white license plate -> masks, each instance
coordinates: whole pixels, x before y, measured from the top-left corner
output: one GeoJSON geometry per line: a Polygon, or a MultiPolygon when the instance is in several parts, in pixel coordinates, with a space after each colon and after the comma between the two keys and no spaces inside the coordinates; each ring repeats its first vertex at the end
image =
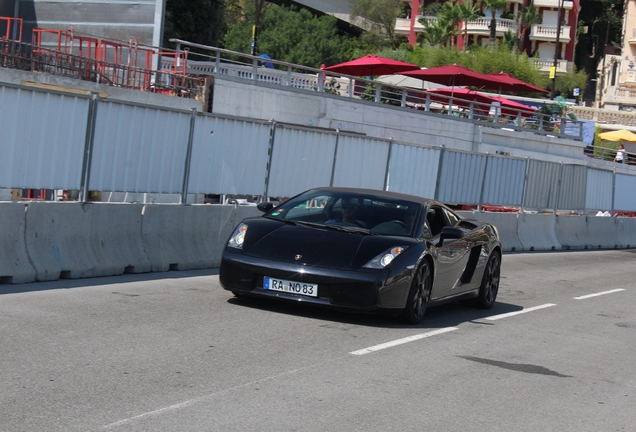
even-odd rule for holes
{"type": "Polygon", "coordinates": [[[318,285],[291,281],[276,278],[264,277],[264,289],[276,291],[280,291],[309,296],[313,297],[317,297],[318,293],[318,285]]]}

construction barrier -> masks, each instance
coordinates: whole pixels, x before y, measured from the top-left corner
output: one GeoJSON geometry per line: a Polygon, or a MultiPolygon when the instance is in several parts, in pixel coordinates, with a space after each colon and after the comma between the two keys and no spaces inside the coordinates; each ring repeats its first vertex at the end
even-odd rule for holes
{"type": "Polygon", "coordinates": [[[531,214],[521,213],[518,218],[517,234],[520,241],[523,246],[523,251],[538,251],[561,250],[561,245],[556,237],[555,229],[556,227],[556,217],[552,214],[531,214]]]}
{"type": "MultiPolygon", "coordinates": [[[[67,278],[78,278],[158,271],[219,267],[226,241],[237,224],[244,218],[261,215],[255,206],[223,205],[125,204],[56,202],[0,203],[0,217],[3,222],[0,228],[0,283],[19,283],[67,278]]],[[[464,216],[493,223],[497,227],[505,251],[531,251],[573,249],[599,249],[634,248],[636,244],[636,219],[617,217],[567,216],[548,214],[523,214],[476,212],[461,212],[464,216]]]]}
{"type": "Polygon", "coordinates": [[[241,207],[221,205],[192,205],[188,206],[172,205],[153,205],[144,205],[143,213],[142,238],[144,248],[151,263],[151,271],[183,270],[219,267],[224,246],[232,231],[241,219],[259,213],[255,207],[241,207]]]}
{"type": "Polygon", "coordinates": [[[2,222],[0,225],[0,283],[21,283],[35,281],[35,270],[31,264],[26,248],[25,239],[26,210],[27,206],[21,203],[8,203],[0,203],[0,219],[2,222]]]}
{"type": "Polygon", "coordinates": [[[26,247],[36,272],[36,281],[55,280],[61,278],[78,278],[117,275],[125,273],[139,273],[151,271],[150,263],[143,249],[141,238],[141,205],[133,204],[111,204],[99,203],[87,204],[63,202],[31,202],[28,206],[26,221],[26,247]]]}

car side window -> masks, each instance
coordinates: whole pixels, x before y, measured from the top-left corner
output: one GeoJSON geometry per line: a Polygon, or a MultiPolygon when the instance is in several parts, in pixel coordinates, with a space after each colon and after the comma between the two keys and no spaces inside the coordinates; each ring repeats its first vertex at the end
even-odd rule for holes
{"type": "Polygon", "coordinates": [[[460,218],[453,212],[448,209],[444,209],[446,216],[449,221],[451,226],[456,227],[459,222],[460,218]]]}
{"type": "Polygon", "coordinates": [[[443,209],[439,206],[431,206],[427,212],[426,220],[430,228],[432,236],[434,237],[440,234],[443,227],[447,225],[447,223],[443,209]]]}

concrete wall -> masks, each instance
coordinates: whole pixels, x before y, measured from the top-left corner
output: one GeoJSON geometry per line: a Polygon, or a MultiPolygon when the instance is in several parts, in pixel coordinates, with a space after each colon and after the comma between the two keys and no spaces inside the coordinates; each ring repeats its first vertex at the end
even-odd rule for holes
{"type": "MultiPolygon", "coordinates": [[[[224,245],[235,226],[246,217],[256,216],[261,213],[254,206],[131,204],[52,202],[0,203],[0,218],[4,223],[0,225],[0,283],[21,283],[69,278],[81,278],[135,273],[219,267],[224,245]]],[[[504,251],[629,248],[636,246],[636,219],[542,214],[529,214],[460,212],[465,216],[493,223],[498,228],[504,251]]]]}
{"type": "Polygon", "coordinates": [[[548,161],[574,163],[587,163],[583,150],[586,145],[582,142],[539,135],[528,132],[519,132],[479,126],[469,120],[445,115],[375,103],[358,99],[350,99],[334,95],[312,92],[218,75],[215,79],[213,105],[213,113],[265,120],[270,120],[307,126],[348,131],[386,139],[391,138],[398,141],[436,146],[444,145],[448,148],[485,153],[505,152],[518,157],[529,157],[548,161]]]}

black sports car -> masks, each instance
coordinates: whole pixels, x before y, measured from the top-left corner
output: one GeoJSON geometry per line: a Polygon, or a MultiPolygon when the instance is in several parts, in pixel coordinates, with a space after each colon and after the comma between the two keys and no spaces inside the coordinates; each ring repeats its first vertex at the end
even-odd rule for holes
{"type": "Polygon", "coordinates": [[[415,324],[421,321],[428,306],[450,300],[470,299],[476,306],[488,309],[494,304],[499,286],[501,256],[502,252],[497,230],[493,225],[463,218],[439,202],[399,193],[361,189],[335,188],[315,188],[300,194],[277,206],[268,202],[257,205],[264,215],[243,220],[230,237],[225,248],[220,269],[220,281],[223,287],[238,296],[249,295],[300,301],[347,310],[400,314],[406,322],[415,324]]]}

